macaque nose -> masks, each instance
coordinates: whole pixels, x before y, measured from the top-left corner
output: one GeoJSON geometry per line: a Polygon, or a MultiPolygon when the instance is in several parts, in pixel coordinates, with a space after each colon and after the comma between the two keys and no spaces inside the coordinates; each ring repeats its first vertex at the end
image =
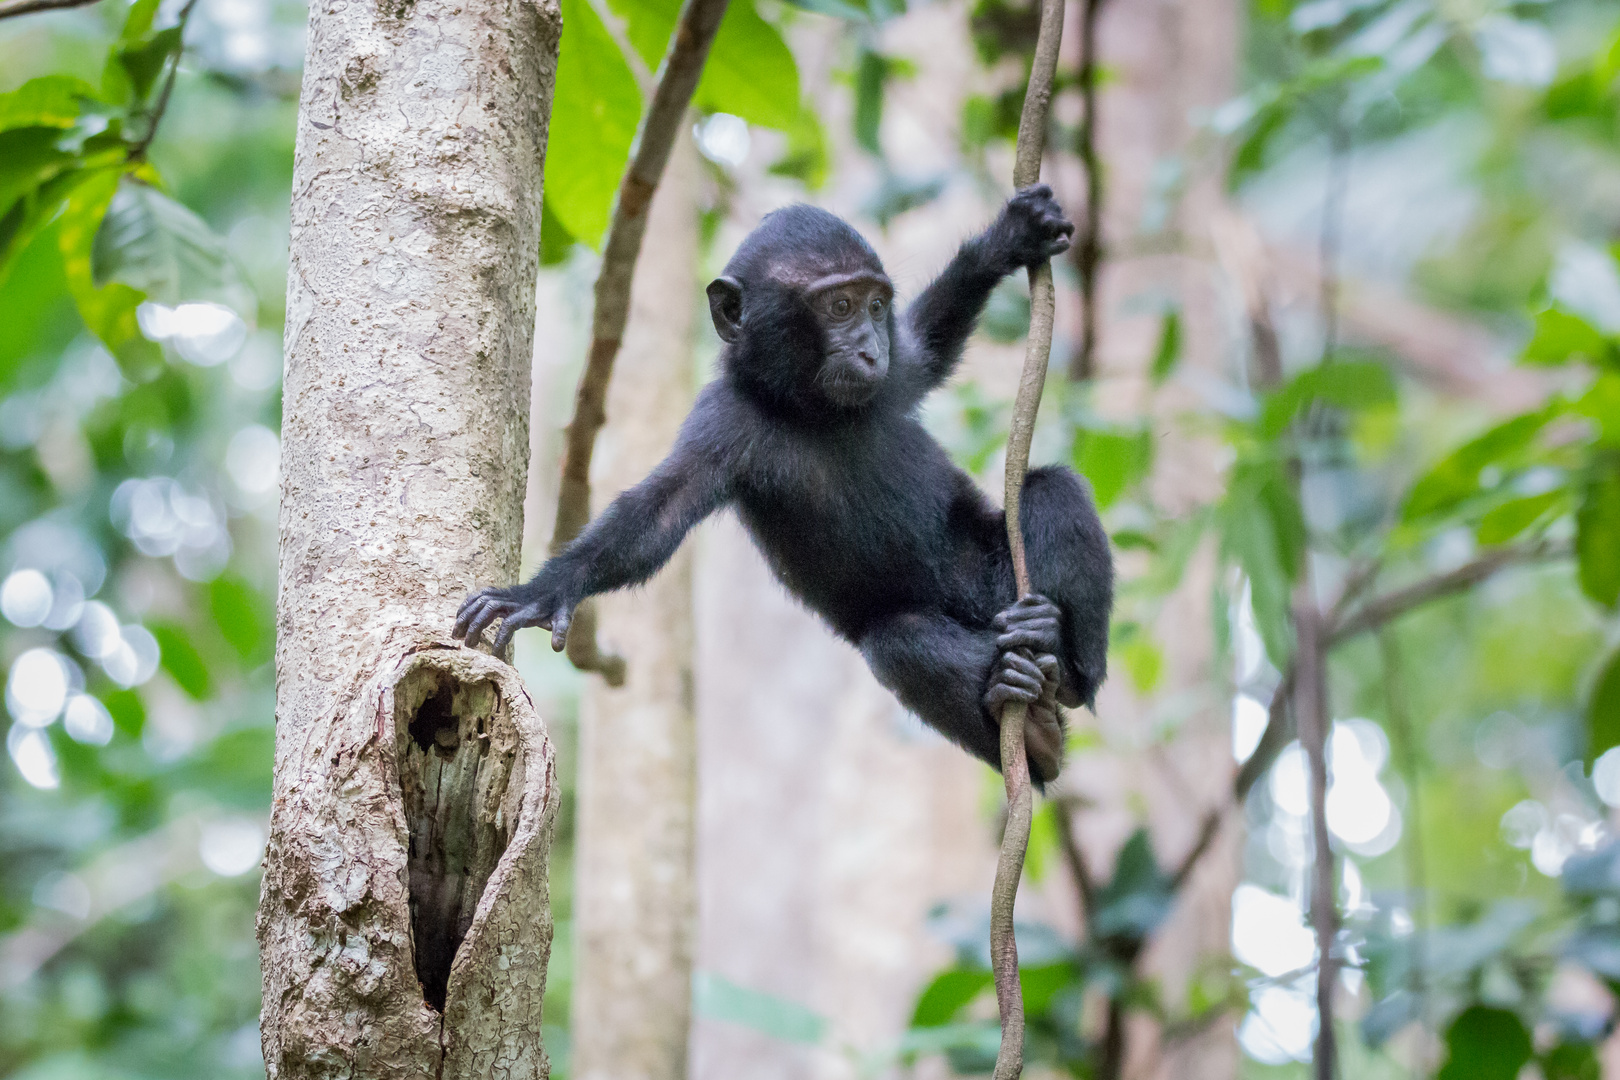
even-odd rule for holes
{"type": "Polygon", "coordinates": [[[859,358],[869,367],[875,367],[878,362],[877,358],[873,353],[863,349],[859,351],[859,358]]]}

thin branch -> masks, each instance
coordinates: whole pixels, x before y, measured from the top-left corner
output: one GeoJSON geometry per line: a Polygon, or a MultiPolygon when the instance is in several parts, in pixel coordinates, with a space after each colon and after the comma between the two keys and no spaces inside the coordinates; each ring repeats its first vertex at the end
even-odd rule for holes
{"type": "Polygon", "coordinates": [[[1097,332],[1097,290],[1099,269],[1103,257],[1102,224],[1104,189],[1101,160],[1097,150],[1097,63],[1096,30],[1099,12],[1107,0],[1083,0],[1081,11],[1080,55],[1078,77],[1082,108],[1075,149],[1085,171],[1086,191],[1085,214],[1070,254],[1079,279],[1081,306],[1081,332],[1069,362],[1069,378],[1075,381],[1089,380],[1095,376],[1097,332]]]}
{"type": "Polygon", "coordinates": [[[176,50],[158,99],[148,117],[148,127],[141,140],[131,148],[128,154],[128,161],[144,160],[148,150],[156,135],[169,103],[176,80],[184,48],[183,37],[185,28],[198,0],[188,0],[179,16],[176,50]]]}
{"type": "MultiPolygon", "coordinates": [[[[620,185],[595,287],[592,338],[568,428],[557,515],[550,552],[558,553],[582,531],[590,516],[590,467],[596,437],[606,420],[606,393],[629,314],[631,286],[647,223],[647,215],[729,0],[687,0],[678,20],[652,96],[638,133],[632,158],[620,185]]],[[[624,661],[600,649],[596,638],[594,608],[587,602],[576,609],[567,654],[577,669],[600,672],[611,685],[619,685],[624,679],[624,661]]]]}
{"type": "MultiPolygon", "coordinates": [[[[1014,927],[1014,905],[1026,853],[1032,814],[1032,796],[1024,734],[1027,707],[1020,702],[1004,706],[1000,718],[1000,753],[1008,810],[991,899],[990,946],[1002,1031],[993,1080],[1014,1080],[1022,1074],[1024,1018],[1014,927]]],[[[1018,594],[1031,592],[1019,514],[1021,491],[1027,469],[1035,420],[1049,362],[1055,309],[1052,273],[1049,261],[1030,268],[1031,320],[1024,365],[1009,431],[1006,461],[1005,508],[1008,537],[1018,594]]],[[[1042,0],[1038,36],[1017,137],[1012,186],[1020,190],[1037,182],[1044,150],[1064,15],[1064,0],[1042,0]]]]}
{"type": "Polygon", "coordinates": [[[1402,839],[1404,861],[1406,903],[1416,930],[1409,939],[1410,962],[1408,989],[1418,1003],[1418,1016],[1428,1022],[1426,935],[1429,923],[1426,857],[1423,840],[1423,825],[1418,758],[1405,689],[1404,672],[1398,644],[1387,627],[1379,630],[1377,635],[1382,661],[1387,712],[1399,772],[1406,786],[1406,821],[1402,839]]]}
{"type": "Polygon", "coordinates": [[[1335,865],[1326,816],[1327,775],[1326,748],[1330,724],[1328,704],[1326,664],[1329,648],[1322,613],[1317,607],[1308,566],[1295,590],[1294,617],[1296,641],[1294,706],[1300,745],[1306,757],[1310,779],[1310,815],[1313,849],[1309,914],[1318,948],[1316,990],[1318,1019],[1316,1043],[1312,1060],[1315,1080],[1333,1080],[1337,1064],[1334,997],[1337,969],[1334,945],[1337,939],[1338,915],[1334,893],[1335,865]]]}
{"type": "Polygon", "coordinates": [[[1543,540],[1494,549],[1481,556],[1452,570],[1432,576],[1366,601],[1354,610],[1335,619],[1329,627],[1326,641],[1333,647],[1358,634],[1376,629],[1435,599],[1465,591],[1482,582],[1506,566],[1567,556],[1570,551],[1569,545],[1543,540]]]}
{"type": "Polygon", "coordinates": [[[1183,858],[1171,876],[1171,890],[1178,893],[1213,843],[1229,808],[1241,805],[1260,777],[1264,775],[1288,741],[1290,716],[1288,705],[1292,692],[1295,669],[1290,665],[1275,689],[1269,707],[1268,723],[1256,748],[1238,769],[1228,798],[1207,812],[1193,846],[1183,858]]]}
{"type": "Polygon", "coordinates": [[[50,10],[77,8],[94,4],[98,0],[3,0],[0,4],[0,20],[13,17],[50,10]]]}
{"type": "Polygon", "coordinates": [[[1330,363],[1338,347],[1340,308],[1340,293],[1339,256],[1343,223],[1343,206],[1347,194],[1350,144],[1350,133],[1343,120],[1336,115],[1331,128],[1327,183],[1324,193],[1323,213],[1319,253],[1321,264],[1321,293],[1320,302],[1324,328],[1322,363],[1330,363]]]}
{"type": "Polygon", "coordinates": [[[1080,902],[1081,925],[1087,928],[1086,933],[1090,936],[1090,922],[1095,912],[1096,886],[1074,831],[1071,813],[1082,802],[1078,797],[1070,795],[1055,799],[1055,817],[1060,845],[1080,902]]]}

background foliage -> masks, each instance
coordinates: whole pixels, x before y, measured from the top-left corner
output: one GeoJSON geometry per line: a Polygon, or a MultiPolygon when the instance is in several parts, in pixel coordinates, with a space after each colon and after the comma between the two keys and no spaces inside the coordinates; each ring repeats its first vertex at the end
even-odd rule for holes
{"type": "MultiPolygon", "coordinates": [[[[1172,908],[1180,881],[1138,831],[1107,882],[1090,883],[1084,943],[1029,926],[1024,947],[1033,1059],[1084,1077],[1107,1071],[1105,1013],[1154,1012],[1168,1025],[1236,1024],[1253,1075],[1286,1075],[1309,1055],[1313,943],[1301,918],[1312,858],[1303,807],[1303,755],[1286,724],[1267,731],[1268,707],[1298,648],[1293,599],[1308,581],[1341,634],[1330,653],[1334,827],[1345,990],[1359,1002],[1341,1039],[1346,1076],[1511,1077],[1532,1060],[1548,1080],[1594,1077],[1620,989],[1620,853],[1609,839],[1620,768],[1620,16],[1597,0],[1453,4],[1412,0],[1254,0],[1248,12],[1243,93],[1206,119],[1201,154],[1176,168],[1221,171],[1233,201],[1258,219],[1318,213],[1329,263],[1490,326],[1537,376],[1535,399],[1502,416],[1434,391],[1396,350],[1345,346],[1329,304],[1257,338],[1175,432],[1217,444],[1229,463],[1219,497],[1193,509],[1160,506],[1150,483],[1163,425],[1099,416],[1086,385],[1054,385],[1041,441],[1087,474],[1128,568],[1114,631],[1114,671],[1151,696],[1165,666],[1153,619],[1199,549],[1216,553],[1222,695],[1234,701],[1234,755],[1247,763],[1245,881],[1234,897],[1233,954],[1178,995],[1136,977],[1132,963],[1172,908]],[[1389,619],[1379,603],[1461,572],[1460,583],[1389,619]],[[1390,1049],[1416,1029],[1431,1032],[1428,1055],[1390,1049]]],[[[0,1072],[31,1077],[258,1076],[258,978],[251,926],[272,752],[275,467],[285,242],[303,7],[281,0],[103,0],[101,5],[0,23],[0,627],[10,763],[0,774],[0,1072]]],[[[814,188],[838,168],[782,33],[802,18],[842,18],[853,150],[880,165],[867,216],[882,225],[937,198],[949,179],[889,164],[881,136],[885,92],[909,67],[881,51],[877,29],[898,6],[817,0],[800,9],[736,0],[698,92],[704,148],[725,191],[728,118],[782,133],[775,171],[814,188]]],[[[546,180],[544,261],[556,265],[601,239],[641,106],[677,10],[668,0],[568,1],[546,180]]],[[[958,1072],[983,1072],[994,1055],[982,927],[941,918],[960,958],[925,989],[900,1043],[863,1051],[867,1069],[942,1052],[958,1072]]],[[[980,0],[970,12],[981,59],[1008,87],[964,104],[959,171],[984,178],[986,155],[1012,136],[1032,27],[1027,6],[980,0]]],[[[795,1043],[825,1040],[827,1025],[801,1007],[702,975],[697,1009],[795,1043]]],[[[992,467],[1007,408],[966,384],[937,420],[968,469],[992,467]]],[[[1160,390],[1184,385],[1180,311],[1170,300],[1147,368],[1160,390]]],[[[1031,873],[1062,873],[1065,829],[1048,813],[1037,826],[1031,873]]],[[[1027,299],[998,293],[984,332],[1015,340],[1028,322],[1027,299]]],[[[564,1048],[569,958],[560,947],[547,1019],[564,1048]]],[[[560,946],[567,944],[567,846],[556,879],[560,946]]]]}

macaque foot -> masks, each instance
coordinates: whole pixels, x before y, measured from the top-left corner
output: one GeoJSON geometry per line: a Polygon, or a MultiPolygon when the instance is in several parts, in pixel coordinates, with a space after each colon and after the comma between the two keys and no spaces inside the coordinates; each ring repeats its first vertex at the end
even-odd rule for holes
{"type": "Polygon", "coordinates": [[[993,624],[1000,633],[998,639],[999,657],[982,701],[992,714],[998,716],[1005,705],[1016,701],[1026,704],[1025,741],[1033,776],[1042,783],[1055,779],[1061,768],[1065,735],[1058,699],[1061,667],[1056,655],[1059,650],[1059,609],[1044,597],[1031,594],[996,616],[993,624]]]}

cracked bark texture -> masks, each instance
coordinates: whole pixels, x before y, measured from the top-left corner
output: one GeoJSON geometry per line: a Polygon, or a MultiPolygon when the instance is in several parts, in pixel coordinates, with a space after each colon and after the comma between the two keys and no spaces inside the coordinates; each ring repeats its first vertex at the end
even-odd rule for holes
{"type": "MultiPolygon", "coordinates": [[[[687,544],[646,586],[601,597],[599,610],[603,640],[626,661],[627,681],[618,688],[592,677],[581,706],[574,919],[576,969],[572,1001],[572,1075],[579,1080],[675,1080],[686,1075],[695,920],[696,735],[693,696],[693,588],[691,547],[687,544]]],[[[598,510],[623,489],[641,481],[669,450],[693,398],[693,350],[700,293],[697,188],[700,164],[688,134],[677,142],[649,213],[644,251],[636,267],[627,330],[607,396],[607,418],[591,479],[598,510]]]]}
{"type": "Polygon", "coordinates": [[[277,736],[273,812],[259,920],[264,986],[263,1049],[270,1077],[545,1077],[539,1013],[551,936],[545,862],[557,798],[551,745],[517,674],[499,659],[458,646],[447,633],[460,599],[473,587],[516,579],[528,442],[527,419],[543,159],[561,19],[555,0],[332,0],[312,6],[295,160],[286,330],[277,658],[277,736]]]}

